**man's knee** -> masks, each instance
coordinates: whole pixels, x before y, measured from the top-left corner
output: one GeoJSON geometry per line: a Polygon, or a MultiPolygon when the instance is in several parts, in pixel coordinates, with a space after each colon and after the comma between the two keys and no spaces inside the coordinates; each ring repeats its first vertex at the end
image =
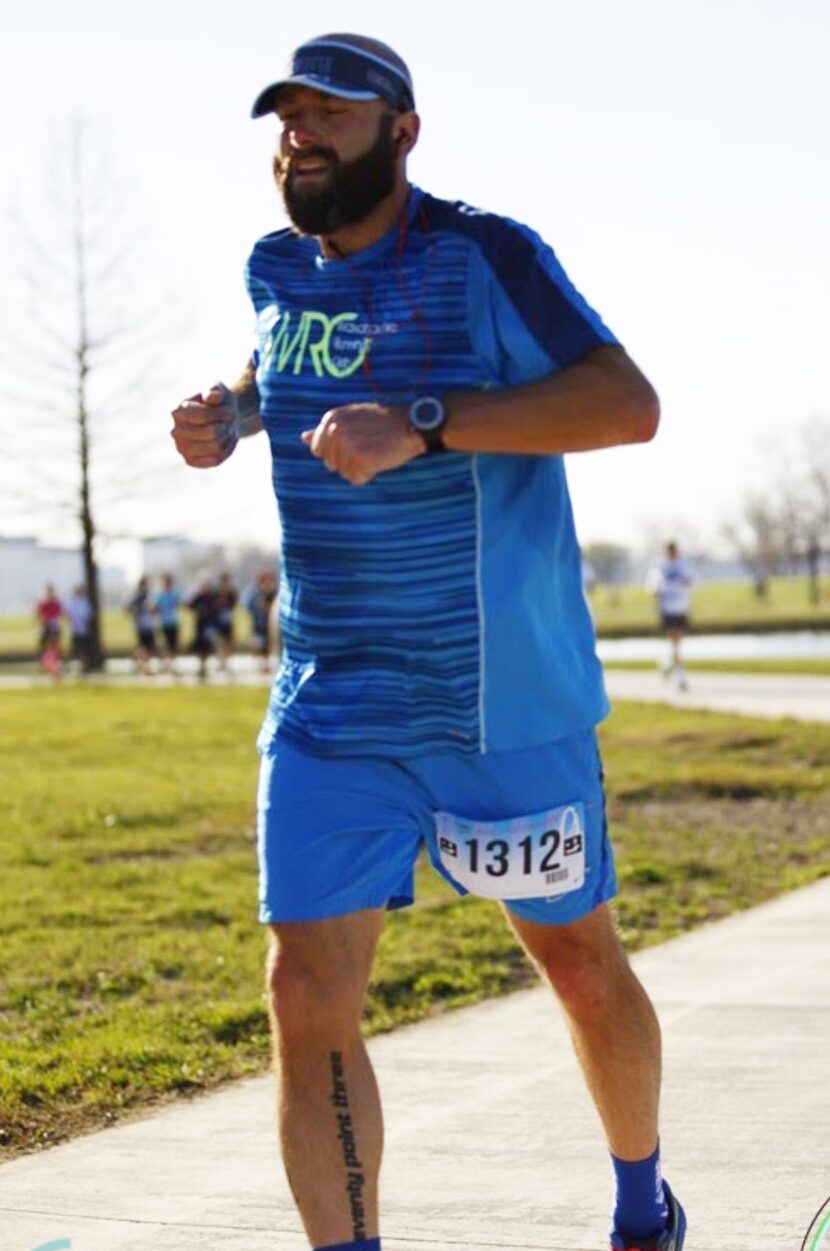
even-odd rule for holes
{"type": "Polygon", "coordinates": [[[609,960],[606,953],[579,946],[570,946],[545,965],[545,972],[555,992],[570,1015],[585,1025],[605,1018],[615,1002],[619,999],[621,984],[628,975],[627,966],[615,960],[609,960]]]}
{"type": "Polygon", "coordinates": [[[353,1037],[360,1023],[375,942],[371,929],[353,937],[352,941],[336,941],[335,935],[316,928],[318,923],[305,926],[274,926],[267,964],[267,990],[272,1018],[283,1041],[299,1045],[314,1039],[325,1039],[333,1045],[353,1037]]]}
{"type": "Polygon", "coordinates": [[[352,1033],[359,1022],[363,1004],[364,988],[358,984],[353,969],[343,969],[337,959],[329,963],[305,958],[294,949],[281,947],[274,942],[268,959],[268,986],[269,1002],[274,1021],[282,1038],[287,1041],[292,1039],[300,1043],[315,1038],[325,1038],[335,1041],[352,1033]]]}
{"type": "Polygon", "coordinates": [[[606,908],[603,908],[580,921],[564,926],[535,927],[536,932],[528,934],[526,927],[521,935],[529,952],[561,1001],[568,1014],[586,1025],[601,1019],[624,997],[626,987],[633,975],[606,908]]]}

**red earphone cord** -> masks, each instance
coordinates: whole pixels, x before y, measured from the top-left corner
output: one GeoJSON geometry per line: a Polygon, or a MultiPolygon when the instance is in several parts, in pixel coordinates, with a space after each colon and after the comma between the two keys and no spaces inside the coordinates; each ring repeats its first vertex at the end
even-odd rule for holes
{"type": "MultiPolygon", "coordinates": [[[[425,384],[430,377],[432,366],[432,340],[429,327],[421,309],[429,275],[427,271],[432,257],[428,250],[425,262],[425,268],[417,301],[413,302],[403,275],[403,254],[407,240],[409,225],[409,199],[399,217],[397,241],[395,246],[396,256],[396,279],[410,315],[409,321],[419,325],[424,339],[424,364],[412,390],[417,393],[421,383],[425,384]]],[[[370,351],[367,351],[363,361],[363,368],[376,399],[380,402],[383,392],[376,382],[370,361],[370,351]]],[[[419,204],[418,215],[425,234],[429,232],[429,224],[423,205],[419,204]]],[[[374,317],[371,288],[367,292],[367,301],[370,317],[374,317]]]]}

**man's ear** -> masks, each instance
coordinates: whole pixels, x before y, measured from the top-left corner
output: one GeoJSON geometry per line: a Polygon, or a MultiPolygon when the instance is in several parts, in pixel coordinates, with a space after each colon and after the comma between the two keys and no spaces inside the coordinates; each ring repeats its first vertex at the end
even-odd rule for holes
{"type": "Polygon", "coordinates": [[[394,142],[395,153],[399,156],[408,154],[414,147],[418,137],[420,125],[420,119],[416,113],[412,112],[400,116],[398,120],[398,127],[394,142]]]}

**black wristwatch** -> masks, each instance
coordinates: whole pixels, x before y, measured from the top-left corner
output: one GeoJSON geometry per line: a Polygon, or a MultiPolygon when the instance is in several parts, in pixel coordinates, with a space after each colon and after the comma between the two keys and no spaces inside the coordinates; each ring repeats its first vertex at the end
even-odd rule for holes
{"type": "Polygon", "coordinates": [[[442,436],[448,417],[445,407],[441,399],[434,395],[422,395],[415,399],[408,408],[408,416],[410,425],[421,437],[428,453],[446,450],[442,436]]]}

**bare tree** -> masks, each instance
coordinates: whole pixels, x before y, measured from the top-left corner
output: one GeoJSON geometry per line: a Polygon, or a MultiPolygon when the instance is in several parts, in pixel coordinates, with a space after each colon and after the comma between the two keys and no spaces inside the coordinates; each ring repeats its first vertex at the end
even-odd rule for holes
{"type": "Polygon", "coordinates": [[[721,530],[722,535],[735,551],[752,580],[755,593],[760,600],[766,596],[769,579],[780,571],[786,551],[782,540],[782,518],[777,506],[771,496],[758,492],[751,492],[745,495],[738,518],[724,524],[721,530]]]}
{"type": "Polygon", "coordinates": [[[801,433],[803,463],[802,488],[798,495],[797,512],[808,576],[810,603],[817,604],[822,596],[820,578],[822,558],[830,549],[830,420],[815,419],[802,426],[801,433]]]}
{"type": "Polygon", "coordinates": [[[583,555],[590,563],[600,584],[612,585],[621,581],[629,561],[630,556],[627,547],[608,541],[598,541],[585,546],[583,550],[583,555]]]}
{"type": "Polygon", "coordinates": [[[769,578],[785,569],[791,572],[807,570],[810,603],[818,603],[821,595],[821,570],[823,557],[830,551],[830,420],[814,419],[801,426],[790,440],[780,440],[769,450],[768,483],[764,490],[745,494],[738,516],[723,526],[721,532],[737,553],[751,576],[758,596],[764,596],[769,578]]]}
{"type": "Polygon", "coordinates": [[[100,668],[103,662],[98,554],[98,510],[118,515],[118,509],[139,490],[154,490],[170,468],[154,459],[153,441],[135,432],[135,400],[158,334],[158,318],[137,312],[130,294],[139,287],[137,235],[128,206],[101,152],[93,153],[88,128],[75,118],[49,166],[46,194],[28,197],[25,218],[18,213],[14,223],[18,253],[16,325],[4,334],[5,376],[14,380],[0,389],[0,434],[7,452],[0,480],[5,509],[41,528],[78,540],[92,615],[91,667],[100,668]]]}

